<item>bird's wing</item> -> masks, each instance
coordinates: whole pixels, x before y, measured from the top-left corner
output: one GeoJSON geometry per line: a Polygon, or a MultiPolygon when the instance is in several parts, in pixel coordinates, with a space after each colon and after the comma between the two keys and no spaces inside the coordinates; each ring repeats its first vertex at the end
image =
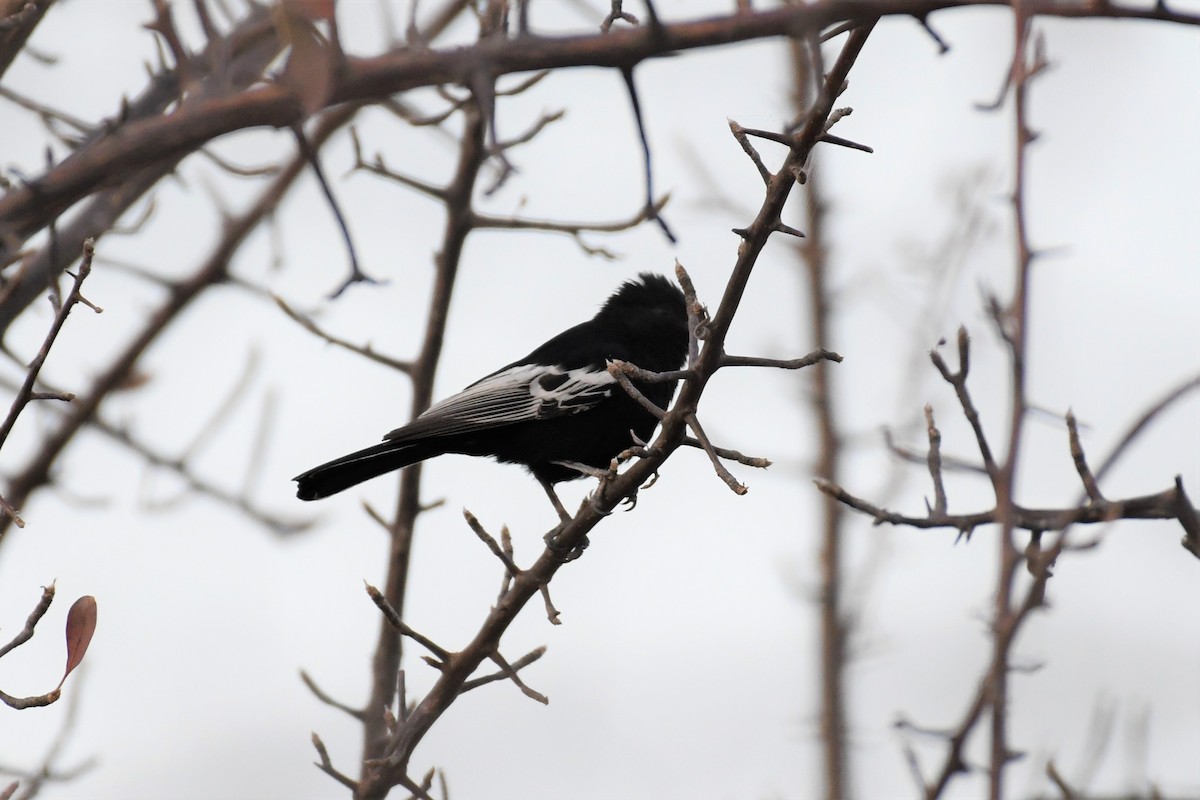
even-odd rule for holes
{"type": "Polygon", "coordinates": [[[384,439],[398,439],[418,436],[451,435],[499,427],[521,422],[545,419],[582,412],[596,405],[619,389],[615,380],[606,370],[587,367],[568,369],[558,366],[526,363],[510,366],[471,385],[462,391],[431,406],[411,423],[388,434],[384,439]]]}

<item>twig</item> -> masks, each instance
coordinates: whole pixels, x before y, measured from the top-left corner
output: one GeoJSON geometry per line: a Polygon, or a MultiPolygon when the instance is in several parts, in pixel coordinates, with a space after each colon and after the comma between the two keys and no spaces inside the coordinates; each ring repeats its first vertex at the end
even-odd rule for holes
{"type": "MultiPolygon", "coordinates": [[[[638,92],[635,84],[633,66],[625,66],[621,71],[627,89],[643,155],[645,186],[645,206],[648,216],[655,221],[669,242],[674,244],[677,240],[664,218],[654,207],[654,194],[652,156],[649,140],[647,135],[638,92]]],[[[661,27],[655,23],[651,25],[652,30],[661,32],[661,27]]],[[[647,3],[648,10],[653,8],[647,3]]]]}
{"type": "MultiPolygon", "coordinates": [[[[470,528],[477,536],[505,566],[507,576],[506,580],[517,577],[521,574],[521,570],[515,563],[510,556],[483,527],[476,517],[468,509],[463,509],[463,514],[470,528]]],[[[509,544],[511,549],[511,538],[509,544]]]]}
{"type": "Polygon", "coordinates": [[[1130,427],[1095,472],[1096,480],[1102,479],[1119,460],[1147,427],[1162,413],[1169,407],[1192,391],[1200,390],[1200,373],[1183,382],[1168,392],[1144,411],[1130,427]]]}
{"type": "Polygon", "coordinates": [[[561,625],[560,613],[553,604],[549,590],[548,583],[544,583],[538,588],[543,598],[544,606],[549,622],[554,625],[561,625]]]}
{"type": "Polygon", "coordinates": [[[938,47],[939,51],[939,55],[943,55],[950,51],[950,46],[945,40],[929,23],[927,14],[916,14],[915,17],[921,26],[938,47]]]}
{"type": "Polygon", "coordinates": [[[936,349],[930,351],[930,358],[935,367],[942,376],[954,389],[965,417],[972,428],[985,470],[996,487],[999,475],[999,467],[996,462],[982,426],[981,418],[973,402],[966,382],[969,371],[970,340],[964,327],[960,327],[957,339],[957,345],[959,356],[959,368],[957,372],[951,372],[945,361],[936,349]]]}
{"type": "Polygon", "coordinates": [[[636,16],[623,10],[623,0],[611,0],[611,8],[610,12],[601,23],[600,30],[605,33],[609,32],[614,22],[620,20],[636,27],[641,23],[636,16]]]}
{"type": "Polygon", "coordinates": [[[365,583],[366,590],[371,599],[380,610],[389,624],[403,635],[410,638],[427,649],[444,664],[450,660],[452,654],[428,638],[414,630],[404,622],[396,611],[380,591],[371,584],[365,583]]]}
{"type": "Polygon", "coordinates": [[[499,141],[494,144],[495,149],[499,151],[506,151],[520,145],[530,142],[549,125],[562,119],[565,115],[565,111],[560,110],[552,113],[543,115],[523,133],[503,141],[499,141]]]}
{"type": "MultiPolygon", "coordinates": [[[[769,468],[773,463],[767,458],[747,456],[736,450],[710,445],[711,451],[723,459],[731,460],[744,465],[756,468],[769,468]]],[[[706,449],[704,444],[698,439],[688,436],[681,441],[682,445],[700,449],[706,449]]]]}
{"type": "Polygon", "coordinates": [[[627,370],[634,365],[618,360],[609,361],[607,367],[609,374],[613,376],[624,391],[648,412],[660,420],[665,416],[665,411],[650,400],[639,390],[632,383],[627,375],[627,370]]]}
{"type": "Polygon", "coordinates": [[[159,34],[170,50],[174,61],[174,69],[177,75],[180,98],[193,82],[191,71],[192,59],[183,44],[173,19],[172,8],[165,0],[152,0],[157,15],[154,21],[145,25],[147,29],[159,34]]]}
{"type": "Polygon", "coordinates": [[[732,119],[728,123],[731,131],[736,140],[746,154],[752,161],[765,185],[769,185],[773,175],[763,162],[761,156],[749,141],[748,136],[750,132],[732,119]]]}
{"type": "Polygon", "coordinates": [[[5,99],[36,114],[46,123],[52,120],[66,125],[74,129],[78,134],[89,135],[95,131],[94,126],[82,119],[51,107],[31,98],[19,94],[8,87],[0,86],[0,97],[5,99]]]}
{"type": "Polygon", "coordinates": [[[1180,544],[1195,557],[1200,558],[1200,515],[1192,504],[1184,490],[1181,476],[1176,476],[1175,481],[1174,504],[1178,519],[1186,534],[1180,544]]]}
{"type": "MultiPolygon", "coordinates": [[[[496,651],[489,656],[501,669],[502,675],[511,681],[528,697],[544,705],[548,705],[549,701],[547,697],[527,686],[520,678],[516,668],[510,664],[496,651]]],[[[541,652],[533,651],[538,654],[531,660],[541,657],[541,652]]],[[[544,653],[544,648],[539,649],[544,653]]]]}
{"type": "Polygon", "coordinates": [[[331,707],[341,711],[354,718],[360,721],[363,719],[364,715],[363,711],[340,702],[333,698],[321,689],[310,675],[304,670],[300,670],[300,676],[302,681],[305,685],[319,701],[331,707]]]}
{"type": "Polygon", "coordinates": [[[1089,500],[1093,502],[1104,502],[1104,499],[1098,487],[1097,481],[1087,464],[1080,440],[1076,419],[1072,411],[1068,410],[1066,417],[1066,423],[1069,435],[1070,452],[1077,472],[1083,484],[1089,500]]]}
{"type": "Polygon", "coordinates": [[[362,346],[328,333],[322,329],[308,317],[292,308],[286,301],[273,294],[272,298],[280,309],[290,318],[306,330],[330,344],[360,355],[370,360],[396,370],[405,374],[411,374],[413,367],[412,362],[396,359],[379,353],[369,344],[362,346]]]}
{"type": "Polygon", "coordinates": [[[353,168],[362,170],[409,187],[428,197],[438,200],[445,201],[447,191],[445,187],[437,186],[424,181],[401,174],[389,168],[380,154],[376,154],[374,162],[367,162],[362,156],[361,145],[356,132],[351,130],[351,139],[355,154],[355,164],[353,168]]]}
{"type": "Polygon", "coordinates": [[[548,649],[544,646],[540,646],[513,662],[507,668],[491,674],[465,681],[462,689],[464,693],[488,684],[509,678],[509,671],[516,672],[528,666],[541,658],[548,649]]]}
{"type": "Polygon", "coordinates": [[[334,193],[326,178],[317,150],[312,144],[299,122],[291,127],[299,152],[311,168],[323,195],[329,206],[342,237],[348,256],[350,272],[342,284],[330,294],[329,299],[336,299],[350,286],[358,282],[373,284],[379,282],[362,271],[349,227],[334,193]]]}
{"type": "Polygon", "coordinates": [[[312,743],[318,754],[320,761],[316,762],[316,766],[328,775],[353,792],[357,792],[359,788],[358,783],[348,776],[337,770],[332,764],[328,751],[320,737],[314,732],[311,738],[312,743]]]}
{"type": "MultiPolygon", "coordinates": [[[[0,425],[0,448],[3,446],[17,419],[30,400],[40,371],[71,310],[77,303],[82,302],[81,286],[90,273],[94,251],[94,239],[89,239],[84,243],[82,259],[71,289],[60,305],[38,352],[30,363],[25,378],[12,403],[7,416],[0,425]]],[[[98,313],[102,310],[92,306],[98,313]]]]}
{"type": "Polygon", "coordinates": [[[8,643],[0,647],[0,658],[26,642],[33,636],[37,625],[48,610],[55,596],[55,586],[52,582],[50,585],[42,588],[42,595],[37,604],[28,616],[24,626],[8,643]]]}
{"type": "Polygon", "coordinates": [[[830,144],[870,154],[874,154],[874,149],[868,145],[863,144],[846,138],[827,133],[821,137],[820,141],[824,143],[830,144]]]}
{"type": "MultiPolygon", "coordinates": [[[[1097,524],[1119,519],[1179,519],[1175,507],[1177,490],[1173,487],[1158,493],[1111,501],[1107,500],[1083,506],[1059,508],[1028,508],[1013,504],[1012,512],[1013,527],[1031,531],[1059,531],[1076,524],[1097,524]]],[[[814,479],[819,490],[845,504],[871,517],[876,525],[884,523],[923,529],[952,528],[968,533],[981,525],[1004,523],[1000,508],[966,514],[942,514],[932,513],[924,517],[907,515],[885,509],[850,493],[840,486],[820,479],[814,479]]]]}
{"type": "Polygon", "coordinates": [[[687,424],[694,432],[704,451],[708,454],[713,467],[717,474],[735,494],[744,495],[748,490],[746,486],[737,481],[731,473],[725,468],[694,413],[690,413],[685,417],[687,424]]]}
{"type": "Polygon", "coordinates": [[[930,512],[930,516],[939,515],[945,515],[947,510],[947,499],[942,476],[942,465],[940,449],[941,435],[934,421],[932,405],[926,404],[924,410],[929,441],[929,448],[927,462],[929,470],[934,487],[935,503],[933,508],[930,512]]]}
{"type": "Polygon", "coordinates": [[[275,177],[281,169],[277,163],[259,167],[246,167],[234,164],[222,156],[218,155],[210,146],[198,150],[199,154],[211,161],[223,171],[238,177],[275,177]]]}
{"type": "Polygon", "coordinates": [[[472,212],[473,227],[502,230],[527,230],[563,233],[575,236],[585,232],[611,233],[627,231],[650,219],[668,203],[671,195],[665,194],[647,208],[643,208],[627,219],[604,223],[565,222],[492,216],[472,212]]]}
{"type": "Polygon", "coordinates": [[[0,508],[18,528],[24,528],[26,523],[17,510],[7,499],[0,495],[0,508]]]}
{"type": "Polygon", "coordinates": [[[810,353],[800,358],[786,360],[766,358],[724,355],[720,363],[720,367],[740,367],[745,366],[778,368],[788,370],[793,370],[811,366],[822,361],[842,362],[843,358],[840,354],[821,348],[810,353]]]}
{"type": "Polygon", "coordinates": [[[695,377],[696,373],[688,369],[675,371],[655,372],[644,369],[629,362],[618,359],[612,359],[607,363],[608,371],[616,377],[623,375],[642,382],[654,383],[687,380],[695,377]]]}
{"type": "Polygon", "coordinates": [[[1077,800],[1078,796],[1058,771],[1052,759],[1046,764],[1046,774],[1059,790],[1062,795],[1062,800],[1077,800]]]}
{"type": "MultiPolygon", "coordinates": [[[[890,429],[884,428],[883,433],[885,444],[888,450],[908,463],[928,465],[928,451],[919,453],[910,448],[901,445],[895,441],[893,433],[890,429]]],[[[940,453],[942,471],[957,471],[973,473],[986,477],[986,470],[980,465],[961,458],[949,456],[940,453]]]]}
{"type": "Polygon", "coordinates": [[[674,271],[684,295],[687,313],[689,341],[686,365],[688,371],[692,370],[696,363],[699,356],[699,341],[708,338],[707,327],[710,321],[706,307],[699,301],[697,292],[690,276],[682,264],[676,258],[674,271]]]}
{"type": "Polygon", "coordinates": [[[432,785],[432,781],[434,770],[430,769],[419,786],[411,778],[406,775],[399,779],[398,784],[412,793],[414,800],[435,800],[428,792],[432,785]]]}

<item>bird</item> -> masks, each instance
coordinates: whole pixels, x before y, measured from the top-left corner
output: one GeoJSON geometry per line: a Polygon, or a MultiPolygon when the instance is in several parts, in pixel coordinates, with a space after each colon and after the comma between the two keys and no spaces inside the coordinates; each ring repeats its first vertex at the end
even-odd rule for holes
{"type": "MultiPolygon", "coordinates": [[[[568,517],[552,485],[606,471],[615,457],[633,445],[649,441],[659,419],[625,391],[607,369],[607,362],[620,359],[652,372],[675,372],[683,366],[689,346],[688,315],[683,291],[664,276],[646,272],[618,287],[591,319],[563,331],[529,353],[429,407],[409,423],[388,433],[382,442],[319,465],[295,477],[298,499],[313,500],[329,497],[378,476],[446,453],[491,457],[500,462],[523,465],[543,487],[563,520],[568,517]]],[[[648,401],[665,411],[676,389],[677,381],[630,381],[648,401]]]]}

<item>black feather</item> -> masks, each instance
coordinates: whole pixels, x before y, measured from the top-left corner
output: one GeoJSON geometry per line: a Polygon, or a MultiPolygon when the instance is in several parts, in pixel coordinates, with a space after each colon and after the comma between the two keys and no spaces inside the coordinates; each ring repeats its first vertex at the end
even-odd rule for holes
{"type": "MultiPolygon", "coordinates": [[[[656,372],[678,370],[683,364],[688,347],[687,315],[683,293],[662,276],[645,273],[619,287],[592,319],[564,331],[528,354],[436,404],[407,425],[388,433],[384,442],[320,465],[296,477],[298,497],[307,501],[326,497],[383,474],[444,453],[495,457],[499,461],[524,465],[538,480],[548,484],[581,477],[580,472],[554,462],[575,462],[599,469],[607,468],[612,458],[634,443],[634,436],[645,441],[651,437],[658,420],[635,401],[607,374],[606,361],[617,358],[656,372]]],[[[633,383],[654,404],[665,409],[675,389],[675,382],[649,383],[633,383]]]]}

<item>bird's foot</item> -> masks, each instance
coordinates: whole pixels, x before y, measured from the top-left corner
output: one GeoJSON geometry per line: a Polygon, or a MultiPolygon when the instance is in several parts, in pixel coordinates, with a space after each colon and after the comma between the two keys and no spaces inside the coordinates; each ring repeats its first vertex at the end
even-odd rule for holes
{"type": "Polygon", "coordinates": [[[603,509],[601,500],[602,489],[588,495],[586,501],[595,513],[600,516],[604,517],[612,514],[612,509],[603,509]]]}
{"type": "Polygon", "coordinates": [[[573,518],[567,511],[553,489],[553,485],[548,482],[539,480],[539,482],[555,509],[559,517],[562,524],[570,522],[573,518]]]}
{"type": "Polygon", "coordinates": [[[549,549],[561,558],[564,563],[572,561],[580,557],[590,544],[588,539],[585,535],[575,547],[567,547],[559,542],[558,537],[565,524],[558,526],[545,535],[544,542],[549,549]]]}

